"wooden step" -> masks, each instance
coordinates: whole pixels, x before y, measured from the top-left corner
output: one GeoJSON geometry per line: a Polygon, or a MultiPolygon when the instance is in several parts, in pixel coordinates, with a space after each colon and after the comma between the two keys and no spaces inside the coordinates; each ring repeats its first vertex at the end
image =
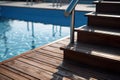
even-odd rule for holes
{"type": "Polygon", "coordinates": [[[78,43],[73,43],[75,44],[70,44],[64,47],[61,47],[61,48],[64,52],[64,60],[71,61],[73,63],[77,63],[78,65],[82,63],[85,64],[99,68],[102,68],[107,70],[116,71],[120,72],[120,49],[116,48],[107,47],[103,46],[91,45],[92,44],[78,43]]]}
{"type": "Polygon", "coordinates": [[[86,16],[88,17],[88,21],[87,25],[90,26],[94,26],[103,27],[112,28],[116,28],[120,29],[120,15],[116,15],[104,14],[100,14],[93,12],[89,13],[87,13],[86,16]]]}
{"type": "Polygon", "coordinates": [[[94,2],[96,5],[96,13],[100,13],[109,14],[118,14],[119,16],[120,12],[120,2],[116,1],[94,1],[94,2]]]}
{"type": "Polygon", "coordinates": [[[81,29],[76,29],[77,33],[77,40],[78,42],[82,42],[86,43],[95,44],[107,46],[115,47],[120,48],[120,31],[119,33],[120,29],[119,31],[108,29],[93,27],[87,26],[81,29]]]}

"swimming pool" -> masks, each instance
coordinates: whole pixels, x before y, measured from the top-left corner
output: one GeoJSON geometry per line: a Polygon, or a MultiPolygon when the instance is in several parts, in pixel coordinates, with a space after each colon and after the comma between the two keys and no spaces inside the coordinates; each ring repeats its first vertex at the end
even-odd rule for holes
{"type": "MultiPolygon", "coordinates": [[[[6,7],[2,6],[1,8],[0,6],[0,15],[1,13],[0,22],[0,62],[1,62],[8,59],[21,54],[22,53],[40,46],[47,44],[51,42],[62,38],[69,35],[70,17],[65,17],[63,13],[65,12],[62,10],[54,10],[42,9],[28,8],[10,7],[6,7]]],[[[87,20],[84,16],[84,14],[87,12],[76,12],[76,18],[77,20],[75,24],[75,27],[79,27],[85,24],[86,24],[86,20],[87,20]]]]}

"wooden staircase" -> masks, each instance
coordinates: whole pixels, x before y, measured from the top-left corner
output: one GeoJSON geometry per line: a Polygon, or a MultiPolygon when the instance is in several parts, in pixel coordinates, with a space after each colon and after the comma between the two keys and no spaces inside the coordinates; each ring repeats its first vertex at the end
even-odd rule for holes
{"type": "Polygon", "coordinates": [[[64,52],[64,60],[71,61],[69,62],[80,64],[82,63],[85,64],[99,68],[108,70],[120,72],[120,1],[118,0],[113,1],[111,0],[106,0],[102,1],[95,1],[94,4],[96,4],[96,12],[92,12],[85,15],[88,17],[88,21],[87,25],[82,28],[74,30],[77,32],[77,38],[76,42],[72,44],[68,44],[67,46],[61,48],[64,52]]]}

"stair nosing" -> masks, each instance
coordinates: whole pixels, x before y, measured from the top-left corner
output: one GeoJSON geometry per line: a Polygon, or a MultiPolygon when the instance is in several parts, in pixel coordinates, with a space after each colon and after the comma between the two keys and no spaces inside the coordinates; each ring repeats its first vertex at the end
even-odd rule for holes
{"type": "MultiPolygon", "coordinates": [[[[120,61],[120,54],[119,56],[117,55],[113,55],[106,53],[97,51],[94,51],[91,53],[78,49],[79,48],[75,49],[73,46],[73,48],[67,47],[65,47],[65,49],[77,52],[83,54],[93,56],[99,57],[111,60],[116,61],[120,61]],[[102,54],[104,53],[104,55],[102,54]],[[98,54],[99,54],[99,55],[98,56],[98,54]]],[[[74,45],[74,44],[73,43],[73,45],[74,45]]],[[[91,43],[91,45],[92,45],[92,44],[91,43]]]]}
{"type": "Polygon", "coordinates": [[[105,4],[120,4],[120,2],[118,1],[93,1],[94,4],[104,3],[105,4]]]}
{"type": "MultiPolygon", "coordinates": [[[[83,31],[95,33],[108,35],[115,36],[116,36],[120,37],[120,33],[119,32],[115,32],[104,30],[97,29],[93,28],[83,28],[85,27],[82,28],[78,29],[80,28],[74,30],[77,31],[83,31]]],[[[88,27],[90,26],[85,26],[88,27]]]]}
{"type": "Polygon", "coordinates": [[[116,18],[120,18],[120,15],[110,14],[98,13],[94,12],[90,12],[90,13],[85,14],[85,16],[94,16],[103,17],[107,17],[116,18]]]}

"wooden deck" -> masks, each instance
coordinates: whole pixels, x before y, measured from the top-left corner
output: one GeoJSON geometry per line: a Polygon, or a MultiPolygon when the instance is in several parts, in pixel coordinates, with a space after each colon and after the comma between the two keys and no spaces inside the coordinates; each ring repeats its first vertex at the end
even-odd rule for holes
{"type": "Polygon", "coordinates": [[[114,73],[110,73],[98,70],[85,66],[75,66],[71,64],[67,63],[64,61],[63,60],[63,51],[59,49],[60,47],[65,45],[69,43],[69,39],[67,38],[44,46],[33,50],[31,51],[26,52],[25,55],[22,56],[9,61],[10,62],[4,62],[4,63],[0,65],[0,80],[119,80],[120,78],[120,76],[118,74],[114,73]]]}

